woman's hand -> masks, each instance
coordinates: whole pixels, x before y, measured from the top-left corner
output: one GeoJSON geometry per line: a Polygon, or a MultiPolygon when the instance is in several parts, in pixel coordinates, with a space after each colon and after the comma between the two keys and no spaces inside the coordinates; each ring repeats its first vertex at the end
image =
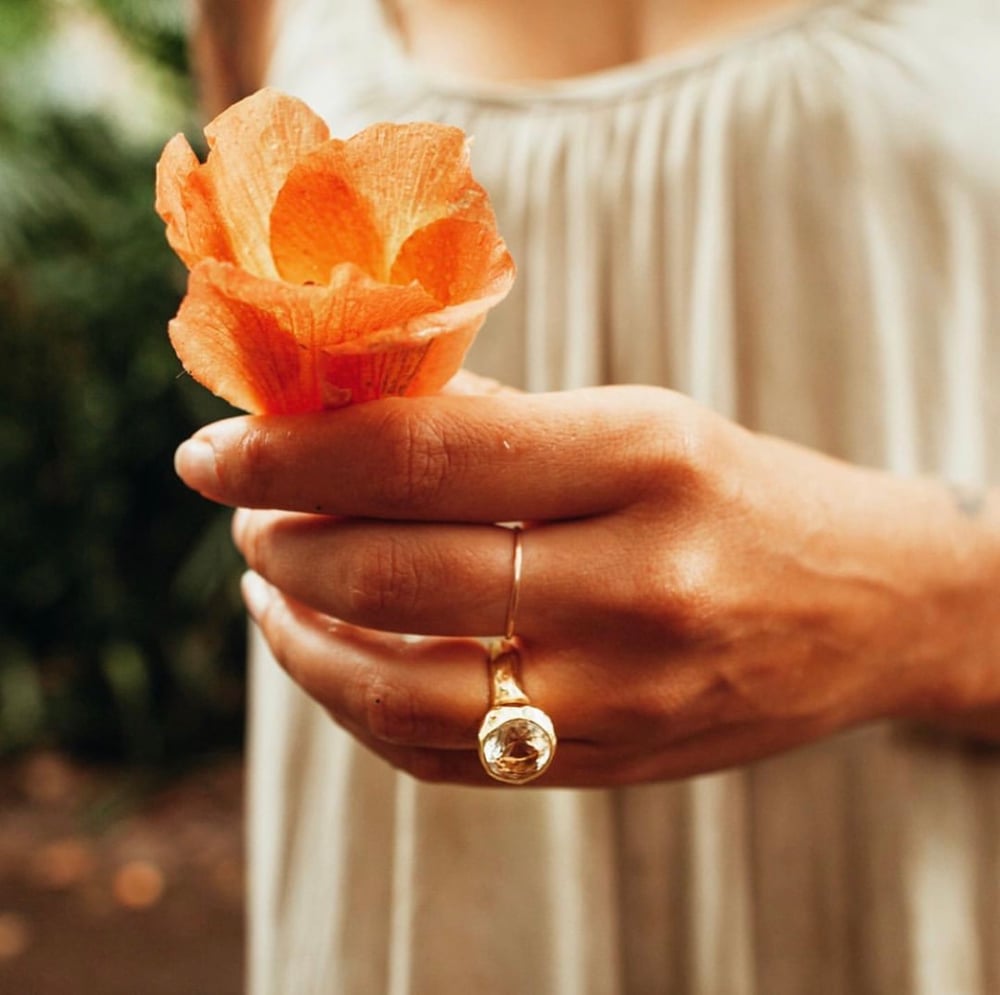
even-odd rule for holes
{"type": "Polygon", "coordinates": [[[213,500],[242,507],[233,532],[251,568],[244,587],[249,608],[282,665],[337,721],[388,761],[425,779],[489,784],[476,754],[476,731],[489,697],[484,649],[468,636],[496,635],[504,627],[511,577],[511,533],[493,522],[525,522],[523,580],[516,622],[526,691],[554,720],[561,746],[544,785],[606,785],[677,777],[742,763],[880,716],[944,718],[1000,703],[1000,623],[995,592],[1000,570],[999,515],[987,508],[976,522],[959,513],[945,487],[853,467],[787,443],[751,433],[666,390],[627,387],[538,395],[451,396],[374,402],[325,415],[237,418],[202,429],[178,454],[178,470],[188,484],[213,500]]]}

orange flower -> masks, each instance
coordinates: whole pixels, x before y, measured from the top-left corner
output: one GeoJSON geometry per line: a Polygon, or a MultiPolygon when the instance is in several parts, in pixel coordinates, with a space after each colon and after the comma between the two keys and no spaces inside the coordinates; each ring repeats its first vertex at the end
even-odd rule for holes
{"type": "Polygon", "coordinates": [[[227,109],[205,129],[210,153],[201,165],[182,134],[169,141],[158,163],[156,209],[167,225],[167,240],[191,270],[187,295],[169,329],[171,341],[185,368],[195,379],[239,408],[256,413],[288,413],[320,410],[384,396],[435,392],[455,373],[488,310],[506,295],[514,279],[514,265],[500,237],[486,193],[470,174],[467,139],[459,129],[430,123],[374,125],[346,141],[331,139],[326,125],[302,101],[265,89],[227,109]]]}

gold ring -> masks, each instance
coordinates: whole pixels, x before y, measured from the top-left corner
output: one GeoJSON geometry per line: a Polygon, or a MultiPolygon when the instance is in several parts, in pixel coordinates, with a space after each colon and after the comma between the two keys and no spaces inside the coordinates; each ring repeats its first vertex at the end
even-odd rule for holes
{"type": "Polygon", "coordinates": [[[513,639],[515,631],[515,621],[520,595],[523,555],[522,542],[522,532],[520,526],[515,525],[512,530],[514,535],[513,560],[512,565],[513,575],[506,616],[505,624],[503,632],[505,640],[509,641],[513,639]]]}
{"type": "Polygon", "coordinates": [[[545,772],[554,757],[557,741],[552,719],[541,709],[532,705],[520,682],[520,652],[514,638],[516,612],[520,593],[522,562],[522,540],[520,528],[514,528],[513,579],[508,605],[503,638],[489,643],[487,660],[490,679],[490,708],[481,724],[478,735],[480,761],[487,773],[496,780],[509,784],[523,784],[535,779],[545,772]]]}
{"type": "Polygon", "coordinates": [[[505,638],[492,641],[487,652],[491,688],[490,709],[482,721],[478,735],[480,760],[487,773],[496,780],[510,784],[524,784],[542,775],[550,764],[555,754],[557,739],[551,718],[541,709],[533,705],[519,683],[520,654],[515,644],[505,638]]]}

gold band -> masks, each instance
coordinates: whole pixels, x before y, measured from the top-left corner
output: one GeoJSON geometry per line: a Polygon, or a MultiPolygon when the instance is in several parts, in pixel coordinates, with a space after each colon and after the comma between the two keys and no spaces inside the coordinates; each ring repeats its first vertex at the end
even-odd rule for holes
{"type": "Polygon", "coordinates": [[[516,646],[510,639],[506,639],[496,640],[490,644],[488,660],[491,684],[491,707],[498,707],[508,705],[523,705],[531,703],[520,685],[520,655],[516,646]]]}
{"type": "Polygon", "coordinates": [[[515,525],[512,529],[514,536],[512,571],[512,581],[503,633],[505,640],[512,640],[515,633],[516,614],[519,603],[523,560],[522,531],[520,527],[515,525]]]}

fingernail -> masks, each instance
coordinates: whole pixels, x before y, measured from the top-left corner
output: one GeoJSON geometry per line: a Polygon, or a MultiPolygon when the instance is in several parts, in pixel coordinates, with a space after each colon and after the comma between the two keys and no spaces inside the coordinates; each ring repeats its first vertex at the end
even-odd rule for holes
{"type": "Polygon", "coordinates": [[[176,451],[174,462],[176,474],[191,488],[201,493],[217,491],[219,483],[215,451],[209,443],[201,439],[194,438],[183,442],[176,451]]]}
{"type": "Polygon", "coordinates": [[[258,619],[264,612],[272,596],[270,585],[259,575],[252,571],[248,571],[243,574],[241,581],[241,588],[244,601],[250,614],[254,619],[258,619]]]}

